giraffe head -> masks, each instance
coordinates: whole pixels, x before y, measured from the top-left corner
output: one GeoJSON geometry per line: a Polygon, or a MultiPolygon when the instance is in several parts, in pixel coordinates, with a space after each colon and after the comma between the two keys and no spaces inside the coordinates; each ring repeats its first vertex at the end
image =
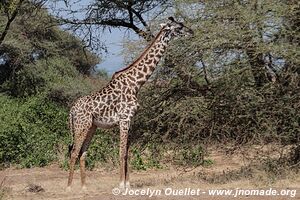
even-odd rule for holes
{"type": "Polygon", "coordinates": [[[175,21],[176,20],[172,17],[169,17],[169,22],[164,24],[161,24],[162,28],[165,32],[167,32],[173,37],[188,36],[193,35],[193,30],[185,26],[183,23],[175,21]]]}

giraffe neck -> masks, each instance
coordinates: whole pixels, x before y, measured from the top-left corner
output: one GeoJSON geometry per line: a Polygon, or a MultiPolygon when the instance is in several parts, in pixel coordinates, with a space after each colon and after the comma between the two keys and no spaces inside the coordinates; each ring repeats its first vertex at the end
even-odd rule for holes
{"type": "Polygon", "coordinates": [[[116,81],[121,82],[126,85],[129,86],[137,93],[140,88],[148,79],[151,75],[155,69],[166,49],[172,37],[170,33],[165,31],[161,30],[149,46],[135,62],[130,65],[126,68],[118,72],[113,75],[112,82],[116,81]]]}

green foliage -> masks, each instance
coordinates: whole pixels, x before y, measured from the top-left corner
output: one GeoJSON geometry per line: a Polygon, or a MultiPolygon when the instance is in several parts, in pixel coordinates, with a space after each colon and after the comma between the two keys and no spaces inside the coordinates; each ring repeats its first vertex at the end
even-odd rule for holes
{"type": "MultiPolygon", "coordinates": [[[[175,163],[179,165],[192,166],[198,166],[204,164],[205,160],[204,161],[205,152],[201,145],[197,145],[193,146],[188,145],[186,146],[181,146],[179,150],[174,152],[175,155],[174,156],[175,163]]],[[[209,161],[205,163],[207,164],[209,161]]]]}
{"type": "Polygon", "coordinates": [[[132,169],[141,170],[146,170],[147,167],[146,166],[142,158],[141,153],[138,149],[133,149],[131,155],[132,153],[131,166],[134,168],[132,169]]]}
{"type": "Polygon", "coordinates": [[[273,86],[266,87],[262,90],[257,90],[251,85],[247,85],[242,81],[246,75],[237,76],[235,73],[228,79],[220,79],[215,83],[210,93],[203,97],[195,96],[183,96],[181,92],[190,88],[179,88],[179,86],[171,85],[164,89],[160,89],[155,86],[147,88],[142,95],[141,110],[135,119],[135,123],[133,127],[134,135],[137,135],[136,140],[140,142],[157,142],[162,143],[166,141],[173,142],[182,145],[191,141],[207,141],[231,142],[235,141],[238,144],[243,144],[249,142],[282,142],[288,144],[298,142],[299,124],[299,115],[296,114],[299,107],[300,96],[298,92],[286,94],[278,93],[278,88],[273,86]],[[229,82],[235,79],[236,83],[232,84],[229,82]],[[139,135],[140,131],[144,134],[139,135]]]}
{"type": "MultiPolygon", "coordinates": [[[[11,26],[8,34],[0,47],[0,57],[2,60],[0,71],[0,91],[5,92],[17,97],[22,97],[30,95],[34,95],[41,90],[48,90],[48,88],[41,88],[49,85],[53,77],[58,73],[59,77],[53,80],[62,82],[59,78],[66,78],[65,83],[78,76],[79,82],[83,82],[82,79],[75,70],[82,74],[88,75],[95,66],[100,60],[96,55],[84,48],[83,42],[76,37],[65,31],[61,30],[58,26],[57,21],[52,17],[43,9],[37,9],[31,2],[26,2],[22,7],[20,13],[11,26]],[[48,74],[49,78],[45,78],[48,74]],[[48,73],[53,73],[52,75],[48,73]]],[[[0,15],[0,27],[5,26],[5,15],[0,15]]],[[[68,89],[56,88],[61,91],[68,89]]],[[[65,86],[69,87],[70,83],[65,86]]]]}
{"type": "Polygon", "coordinates": [[[23,167],[44,166],[57,159],[58,155],[57,154],[59,145],[63,144],[67,145],[68,141],[68,132],[66,128],[67,110],[48,101],[42,97],[34,97],[25,99],[21,101],[11,99],[1,94],[0,99],[2,105],[0,115],[1,120],[0,123],[0,142],[1,146],[0,153],[0,161],[1,165],[18,164],[23,167]]]}
{"type": "Polygon", "coordinates": [[[162,155],[167,152],[165,152],[162,148],[161,151],[157,151],[157,148],[154,148],[152,147],[156,144],[154,143],[149,143],[147,148],[145,149],[144,149],[137,145],[133,146],[130,151],[130,163],[132,168],[136,170],[145,170],[150,168],[154,168],[159,169],[164,167],[161,164],[162,155]]]}
{"type": "Polygon", "coordinates": [[[119,136],[118,134],[114,135],[113,136],[111,132],[106,132],[101,130],[97,130],[94,136],[91,144],[88,151],[88,155],[86,159],[88,168],[94,168],[98,163],[102,164],[107,163],[109,166],[111,168],[117,165],[118,165],[119,161],[119,136]]]}
{"type": "Polygon", "coordinates": [[[42,93],[46,94],[50,99],[63,105],[67,105],[71,103],[76,97],[89,93],[92,89],[90,82],[82,76],[66,58],[62,57],[53,57],[46,60],[41,60],[37,61],[34,65],[30,64],[26,65],[23,70],[18,71],[12,81],[7,81],[2,85],[2,89],[10,92],[12,96],[26,97],[37,94],[42,93]]]}
{"type": "Polygon", "coordinates": [[[8,0],[4,1],[1,1],[0,4],[0,11],[3,11],[9,14],[11,14],[16,8],[19,2],[19,0],[8,0]]]}
{"type": "Polygon", "coordinates": [[[100,79],[109,79],[109,77],[108,72],[104,69],[98,69],[96,74],[96,78],[97,77],[100,79]]]}

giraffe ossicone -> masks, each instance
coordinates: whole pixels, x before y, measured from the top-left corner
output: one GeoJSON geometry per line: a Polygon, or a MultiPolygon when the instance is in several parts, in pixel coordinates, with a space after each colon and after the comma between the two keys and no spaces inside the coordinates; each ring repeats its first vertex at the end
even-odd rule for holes
{"type": "Polygon", "coordinates": [[[180,36],[192,35],[193,31],[182,23],[176,21],[172,18],[169,18],[169,22],[163,24],[161,29],[157,35],[150,44],[144,51],[139,58],[134,61],[131,65],[115,73],[109,83],[99,91],[89,95],[81,97],[74,102],[70,110],[69,117],[69,127],[72,133],[73,141],[70,157],[70,167],[68,181],[68,188],[69,190],[73,180],[74,168],[76,161],[79,157],[80,163],[81,184],[83,188],[86,188],[86,183],[85,162],[86,152],[97,127],[102,128],[111,128],[118,125],[120,129],[120,144],[119,148],[120,162],[120,187],[130,187],[129,183],[128,162],[127,162],[129,146],[128,141],[128,134],[130,122],[138,107],[137,94],[142,85],[146,82],[155,69],[171,39],[180,36]]]}

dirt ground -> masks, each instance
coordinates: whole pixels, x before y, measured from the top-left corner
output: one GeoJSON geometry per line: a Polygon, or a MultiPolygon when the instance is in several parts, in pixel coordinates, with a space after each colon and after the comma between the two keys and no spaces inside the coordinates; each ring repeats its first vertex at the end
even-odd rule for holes
{"type": "MultiPolygon", "coordinates": [[[[68,172],[61,169],[55,164],[51,166],[42,168],[22,169],[13,169],[11,168],[0,171],[0,189],[5,191],[4,199],[25,200],[38,200],[42,199],[53,200],[65,200],[74,199],[78,200],[85,199],[90,200],[111,199],[109,200],[120,199],[124,200],[131,199],[177,199],[247,199],[259,199],[269,200],[274,199],[300,199],[300,176],[296,175],[282,180],[278,180],[274,182],[264,179],[263,173],[260,178],[245,178],[234,180],[230,180],[223,184],[219,183],[209,183],[203,179],[206,175],[219,174],[224,174],[230,170],[238,169],[243,165],[247,164],[247,160],[239,159],[235,156],[227,156],[219,152],[212,152],[210,157],[215,163],[208,167],[200,167],[193,169],[177,169],[170,167],[167,169],[140,171],[133,171],[130,175],[132,195],[126,194],[113,195],[112,191],[118,184],[118,170],[111,171],[100,169],[87,172],[87,191],[82,191],[80,185],[80,178],[78,169],[74,178],[74,183],[71,191],[67,192],[66,188],[68,172]],[[280,191],[283,189],[296,190],[296,194],[293,198],[291,195],[281,196],[283,195],[272,196],[268,195],[264,196],[240,195],[236,197],[233,195],[222,195],[214,196],[209,194],[209,190],[218,189],[232,189],[234,194],[237,188],[242,189],[248,189],[275,190],[280,191]],[[166,195],[166,192],[171,192],[172,187],[172,191],[185,190],[186,193],[182,195],[166,195]],[[133,195],[132,192],[140,192],[149,190],[147,195],[133,195]],[[201,191],[196,195],[187,191],[188,188],[201,191]],[[157,193],[150,198],[150,191],[161,191],[161,193],[157,193]],[[198,177],[201,173],[202,178],[198,177]]],[[[113,192],[119,192],[116,188],[113,192]]]]}

